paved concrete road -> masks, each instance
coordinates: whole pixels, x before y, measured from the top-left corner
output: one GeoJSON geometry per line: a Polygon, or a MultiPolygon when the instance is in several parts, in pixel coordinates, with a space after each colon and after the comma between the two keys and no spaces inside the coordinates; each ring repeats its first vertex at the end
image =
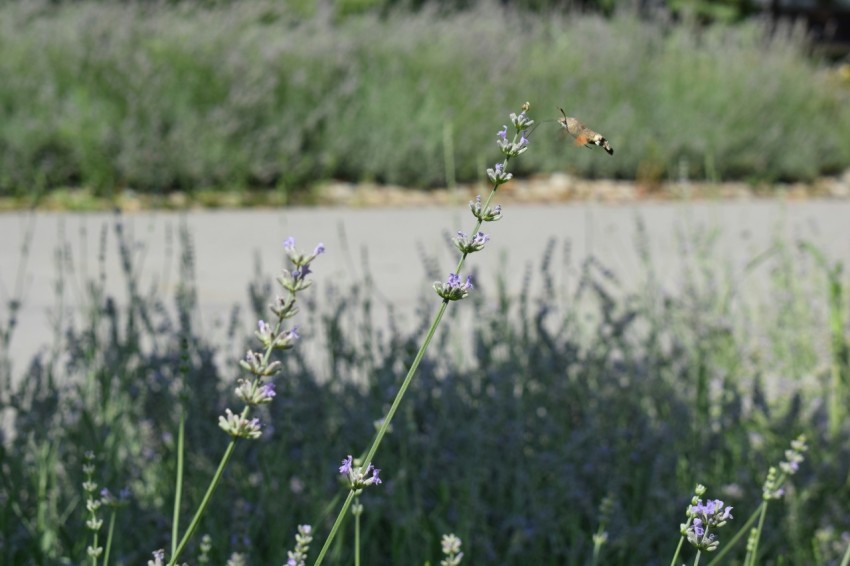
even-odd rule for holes
{"type": "MultiPolygon", "coordinates": [[[[572,268],[562,264],[563,250],[558,247],[555,272],[568,273],[591,252],[627,282],[643,274],[635,244],[638,218],[644,222],[657,272],[665,285],[676,286],[681,269],[681,235],[704,229],[717,230],[716,254],[740,268],[779,237],[789,239],[806,238],[821,248],[830,259],[850,263],[850,200],[793,202],[769,201],[613,204],[589,203],[509,206],[502,220],[485,228],[493,237],[485,251],[470,258],[483,283],[500,271],[507,277],[512,292],[519,292],[527,265],[539,266],[546,242],[553,237],[570,243],[572,268]]],[[[346,210],[329,208],[287,209],[268,211],[208,211],[187,213],[184,218],[194,239],[199,295],[205,317],[225,317],[233,304],[246,304],[247,284],[253,272],[255,252],[260,256],[265,273],[274,274],[282,265],[282,241],[291,234],[305,251],[324,241],[328,252],[315,263],[316,292],[321,296],[330,281],[345,286],[371,274],[378,295],[408,311],[434,282],[426,276],[421,253],[436,258],[443,278],[455,267],[456,257],[447,245],[444,235],[472,228],[472,218],[466,208],[439,208],[346,210]]],[[[57,248],[66,245],[78,271],[62,274],[67,283],[65,307],[79,307],[83,278],[97,276],[99,238],[103,226],[109,227],[105,258],[107,287],[121,302],[125,297],[113,227],[116,217],[110,214],[0,214],[0,312],[5,324],[6,304],[21,277],[23,306],[12,344],[15,371],[21,371],[33,352],[51,341],[49,315],[58,305],[53,286],[60,274],[54,259],[57,248]],[[21,249],[28,227],[33,230],[31,247],[23,259],[21,249]]],[[[156,212],[122,216],[126,231],[136,243],[133,252],[142,264],[140,287],[145,290],[156,284],[170,303],[177,280],[178,252],[166,245],[168,231],[176,231],[182,216],[176,213],[156,212]]]]}

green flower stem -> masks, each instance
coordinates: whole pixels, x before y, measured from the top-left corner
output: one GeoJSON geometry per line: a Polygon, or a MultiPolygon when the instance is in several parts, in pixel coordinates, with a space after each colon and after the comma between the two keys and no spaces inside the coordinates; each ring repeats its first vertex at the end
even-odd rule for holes
{"type": "MultiPolygon", "coordinates": [[[[421,360],[435,333],[437,327],[447,308],[449,300],[444,299],[430,327],[425,339],[416,356],[398,392],[386,417],[380,427],[361,467],[362,469],[366,469],[372,460],[405,393],[409,386],[421,360]]],[[[319,566],[328,550],[354,496],[354,490],[351,490],[342,507],[314,565],[319,566]]]]}
{"type": "MultiPolygon", "coordinates": [[[[175,498],[174,523],[172,541],[172,551],[168,566],[174,565],[199,524],[201,517],[205,511],[216,489],[225,468],[235,448],[237,438],[233,437],[227,447],[214,476],[197,511],[179,544],[174,549],[174,543],[176,539],[177,525],[179,518],[179,502],[181,493],[183,460],[183,435],[184,425],[183,416],[181,417],[178,439],[178,453],[177,492],[175,498]]],[[[271,345],[266,348],[263,358],[263,365],[267,364],[273,349],[271,345]]],[[[247,418],[250,411],[250,406],[245,406],[241,414],[242,418],[247,418]]],[[[278,320],[273,333],[278,334],[282,325],[282,320],[278,320]]],[[[294,292],[289,294],[294,296],[294,292]]]]}
{"type": "Polygon", "coordinates": [[[207,507],[223,474],[223,472],[232,454],[236,445],[237,438],[233,437],[228,445],[212,480],[197,511],[180,542],[170,558],[168,566],[174,565],[199,524],[200,519],[207,507]]]}
{"type": "Polygon", "coordinates": [[[708,564],[708,566],[714,566],[721,563],[723,558],[735,545],[743,536],[746,533],[748,533],[751,526],[762,511],[762,508],[766,508],[766,502],[762,502],[759,508],[754,511],[744,524],[732,538],[723,547],[713,558],[708,564]]]}
{"type": "MultiPolygon", "coordinates": [[[[366,455],[361,465],[361,469],[366,469],[371,463],[412,380],[424,355],[449,304],[449,299],[444,299],[436,314],[423,342],[413,361],[403,382],[366,455]]],[[[353,496],[352,490],[343,505],[325,542],[313,566],[320,566],[344,518],[353,496]]],[[[484,204],[483,209],[487,208],[491,202],[499,185],[495,185],[484,204]]],[[[461,257],[454,273],[459,273],[468,254],[464,253],[461,257]]],[[[472,233],[476,233],[483,223],[479,218],[472,233]]],[[[509,158],[505,158],[502,166],[507,167],[509,158]]]]}
{"type": "MultiPolygon", "coordinates": [[[[682,548],[685,538],[684,536],[680,536],[679,542],[673,557],[671,561],[671,565],[669,566],[675,566],[677,563],[678,558],[682,548]]],[[[690,523],[690,518],[689,521],[690,523]]]]}
{"type": "Polygon", "coordinates": [[[354,490],[350,490],[346,499],[334,523],[327,539],[314,563],[314,566],[319,566],[322,562],[330,547],[331,542],[334,538],[355,496],[354,490]]]}
{"type": "Polygon", "coordinates": [[[767,501],[764,501],[761,506],[758,523],[757,532],[751,555],[750,565],[755,566],[758,553],[758,549],[759,541],[761,535],[766,514],[767,506],[767,501]]]}
{"type": "MultiPolygon", "coordinates": [[[[423,342],[412,363],[393,402],[360,466],[364,470],[368,469],[382,441],[424,355],[449,304],[449,299],[443,299],[423,342]]],[[[320,566],[331,545],[352,501],[355,490],[351,490],[338,514],[333,526],[313,566],[320,566]]],[[[495,183],[482,208],[485,211],[492,201],[500,183],[495,183]]],[[[468,253],[463,253],[454,272],[459,275],[468,253]]],[[[483,223],[482,219],[478,218],[472,232],[473,234],[478,232],[483,223]]],[[[506,172],[510,156],[506,156],[503,162],[503,168],[506,172]]],[[[514,134],[514,142],[516,142],[519,132],[514,134]]],[[[356,538],[360,533],[355,533],[356,538]]]]}
{"type": "Polygon", "coordinates": [[[423,343],[416,355],[410,368],[389,410],[386,417],[383,421],[375,438],[362,464],[362,468],[366,469],[372,461],[377,450],[399,406],[426,351],[447,308],[449,303],[449,299],[444,299],[436,314],[434,319],[423,343]]]}
{"type": "MultiPolygon", "coordinates": [[[[603,544],[599,539],[594,540],[594,545],[592,555],[591,566],[597,566],[599,563],[599,558],[603,544]]],[[[602,531],[601,527],[599,530],[602,531]]]]}
{"type": "MultiPolygon", "coordinates": [[[[444,299],[434,319],[422,345],[417,353],[409,370],[395,398],[391,407],[383,421],[362,464],[362,468],[366,469],[371,463],[384,436],[389,427],[405,393],[408,388],[417,369],[426,351],[447,308],[449,300],[444,299]]],[[[463,253],[454,272],[458,275],[469,253],[463,253]]],[[[485,203],[483,209],[487,208],[492,200],[499,186],[494,186],[485,203]]],[[[471,233],[477,233],[483,222],[478,219],[471,233]]],[[[504,166],[507,167],[508,157],[504,162],[504,166]]]]}
{"type": "Polygon", "coordinates": [[[850,544],[848,544],[848,547],[846,551],[840,564],[840,566],[846,566],[850,565],[850,544]]]}
{"type": "Polygon", "coordinates": [[[175,485],[175,494],[172,525],[171,556],[175,555],[177,542],[179,534],[180,508],[182,496],[183,473],[184,463],[184,446],[185,414],[181,408],[180,420],[178,425],[177,448],[177,465],[175,485]]]}
{"type": "Polygon", "coordinates": [[[110,518],[107,536],[107,540],[105,546],[103,564],[108,565],[109,563],[110,551],[113,538],[116,515],[117,514],[114,508],[111,513],[110,518]]]}
{"type": "Polygon", "coordinates": [[[355,544],[354,542],[355,550],[355,566],[360,566],[360,556],[361,552],[360,543],[360,525],[361,527],[360,513],[355,514],[355,544]]]}

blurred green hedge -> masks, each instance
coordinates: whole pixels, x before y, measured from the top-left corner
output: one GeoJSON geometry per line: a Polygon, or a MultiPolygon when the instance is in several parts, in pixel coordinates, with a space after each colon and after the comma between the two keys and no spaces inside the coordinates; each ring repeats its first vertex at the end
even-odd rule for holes
{"type": "Polygon", "coordinates": [[[484,5],[446,15],[433,10],[346,15],[315,10],[315,4],[253,1],[217,4],[7,3],[0,9],[0,195],[66,185],[91,187],[106,195],[121,188],[156,191],[273,186],[296,189],[332,178],[425,187],[446,184],[445,144],[451,140],[458,181],[478,180],[484,166],[498,158],[494,134],[523,101],[532,101],[532,116],[548,122],[535,131],[521,174],[561,170],[587,176],[732,179],[805,180],[845,169],[850,161],[850,87],[833,72],[807,57],[804,33],[798,29],[772,29],[758,22],[702,27],[641,19],[623,10],[611,16],[550,13],[534,15],[484,5]],[[603,132],[617,149],[614,157],[573,147],[560,140],[556,120],[559,105],[603,132]]]}

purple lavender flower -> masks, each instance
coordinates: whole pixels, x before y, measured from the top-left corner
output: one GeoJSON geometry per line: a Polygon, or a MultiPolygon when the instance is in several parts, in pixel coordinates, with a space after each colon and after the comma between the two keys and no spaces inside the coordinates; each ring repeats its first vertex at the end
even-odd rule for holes
{"type": "MultiPolygon", "coordinates": [[[[483,222],[487,222],[499,220],[501,217],[501,205],[497,205],[493,208],[489,207],[484,208],[481,202],[481,196],[477,195],[475,200],[469,202],[470,209],[475,217],[483,222]]],[[[495,170],[491,169],[487,169],[488,176],[492,176],[489,174],[495,170]]],[[[501,172],[501,164],[497,164],[496,166],[501,172]]],[[[491,181],[495,183],[496,181],[494,176],[491,181]]]]}
{"type": "Polygon", "coordinates": [[[153,557],[154,559],[147,562],[148,566],[163,566],[165,563],[165,551],[161,549],[153,552],[153,557]]]}
{"type": "Polygon", "coordinates": [[[258,438],[262,435],[260,422],[258,418],[254,418],[249,420],[240,414],[234,414],[228,407],[224,416],[219,416],[219,427],[229,435],[234,438],[241,438],[254,439],[258,438]]]}
{"type": "Polygon", "coordinates": [[[258,330],[254,333],[260,341],[264,347],[269,347],[274,337],[274,331],[272,327],[267,323],[263,320],[259,320],[257,324],[258,330]]]}
{"type": "Polygon", "coordinates": [[[361,466],[354,465],[353,457],[350,455],[342,461],[342,465],[339,468],[339,473],[347,477],[350,486],[352,490],[359,490],[369,486],[382,484],[382,480],[379,477],[380,469],[375,468],[371,463],[365,469],[361,466]]]}
{"type": "Polygon", "coordinates": [[[351,473],[352,469],[353,456],[348,454],[347,458],[342,461],[342,465],[339,468],[339,473],[344,475],[348,475],[351,473]]]}
{"type": "Polygon", "coordinates": [[[280,361],[265,362],[265,357],[261,354],[248,350],[244,360],[240,360],[239,365],[244,369],[259,377],[266,377],[276,374],[280,365],[280,361]]]}
{"type": "Polygon", "coordinates": [[[462,543],[461,539],[452,533],[452,534],[443,534],[441,541],[441,547],[443,554],[447,556],[440,562],[441,566],[459,566],[464,555],[460,550],[462,543]]]}
{"type": "Polygon", "coordinates": [[[260,395],[265,399],[269,401],[276,396],[275,385],[272,383],[264,383],[260,388],[260,395]]]}
{"type": "MultiPolygon", "coordinates": [[[[499,163],[492,168],[488,168],[486,172],[488,179],[497,186],[505,183],[511,179],[513,175],[505,171],[503,164],[499,163]]],[[[507,141],[503,151],[511,145],[507,141]]]]}
{"type": "Polygon", "coordinates": [[[461,253],[468,254],[482,250],[487,241],[489,241],[490,237],[482,232],[480,231],[471,237],[469,237],[464,231],[458,231],[457,236],[453,240],[455,245],[461,253]]]}
{"type": "MultiPolygon", "coordinates": [[[[371,477],[366,480],[365,481],[364,485],[378,485],[384,482],[379,478],[379,474],[381,470],[370,465],[370,470],[371,468],[372,473],[371,477]]],[[[368,474],[369,469],[367,469],[368,474]]]]}
{"type": "Polygon", "coordinates": [[[728,520],[733,518],[731,513],[732,507],[730,506],[724,507],[723,500],[707,500],[704,505],[700,499],[697,504],[691,507],[691,512],[694,516],[702,518],[710,526],[722,526],[728,520]]]}
{"type": "Polygon", "coordinates": [[[465,283],[461,283],[461,279],[458,274],[450,273],[446,283],[438,282],[434,282],[434,288],[438,295],[445,300],[451,301],[463,299],[468,296],[469,292],[473,287],[470,275],[467,278],[465,283]]]}
{"type": "Polygon", "coordinates": [[[298,332],[298,326],[294,326],[289,330],[280,332],[275,338],[273,342],[273,348],[283,350],[292,348],[297,340],[301,338],[298,332]]]}
{"type": "Polygon", "coordinates": [[[705,533],[705,529],[702,525],[702,521],[699,519],[694,519],[692,524],[694,533],[699,537],[703,537],[705,533]]]}
{"type": "Polygon", "coordinates": [[[270,403],[276,394],[274,384],[270,383],[263,383],[258,379],[245,379],[241,378],[237,381],[238,385],[235,391],[237,397],[250,406],[266,404],[270,403]]]}
{"type": "Polygon", "coordinates": [[[283,242],[283,246],[290,260],[296,267],[300,267],[308,265],[311,262],[320,254],[324,253],[325,249],[324,244],[320,243],[316,246],[311,254],[303,254],[299,252],[295,246],[295,239],[290,236],[283,242]]]}
{"type": "Polygon", "coordinates": [[[306,289],[312,285],[312,281],[306,278],[312,271],[307,264],[301,264],[290,270],[282,269],[281,274],[277,279],[279,284],[293,295],[302,290],[306,289]]]}
{"type": "MultiPolygon", "coordinates": [[[[691,505],[688,509],[688,515],[691,519],[689,524],[682,525],[682,534],[687,538],[688,542],[701,551],[714,551],[719,545],[716,535],[710,531],[715,530],[725,525],[728,520],[732,519],[732,506],[725,506],[721,500],[708,500],[704,503],[695,495],[691,505]]],[[[698,486],[697,493],[702,494],[705,490],[703,486],[698,486]]]]}
{"type": "Polygon", "coordinates": [[[490,237],[490,236],[483,233],[484,232],[479,231],[473,238],[473,243],[482,245],[488,241],[489,241],[490,237]]]}
{"type": "Polygon", "coordinates": [[[510,119],[512,123],[517,130],[518,131],[527,129],[534,124],[534,121],[528,118],[525,109],[518,115],[512,112],[510,115],[510,119]]]}
{"type": "Polygon", "coordinates": [[[297,281],[301,281],[305,280],[308,275],[312,272],[308,264],[307,264],[295,269],[291,272],[293,280],[297,281]]]}
{"type": "MultiPolygon", "coordinates": [[[[300,337],[297,325],[286,331],[277,331],[279,328],[274,329],[268,324],[261,320],[258,323],[258,330],[255,334],[264,347],[283,350],[293,348],[294,344],[300,337]]],[[[253,357],[246,357],[245,364],[242,365],[253,372],[251,368],[256,366],[257,369],[266,368],[259,363],[255,363],[253,357]]]]}

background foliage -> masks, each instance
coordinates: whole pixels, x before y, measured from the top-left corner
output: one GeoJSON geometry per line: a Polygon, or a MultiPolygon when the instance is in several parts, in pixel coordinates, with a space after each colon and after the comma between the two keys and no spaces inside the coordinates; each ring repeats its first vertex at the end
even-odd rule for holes
{"type": "MultiPolygon", "coordinates": [[[[847,388],[850,384],[846,283],[818,251],[781,242],[753,258],[747,270],[762,279],[732,279],[723,259],[715,254],[710,230],[682,235],[680,287],[664,288],[657,281],[646,241],[637,241],[642,268],[636,273],[616,274],[592,257],[576,265],[568,242],[552,244],[526,277],[544,282],[540,296],[507,296],[502,282],[479,280],[475,297],[452,308],[377,459],[386,484],[365,493],[365,564],[419,564],[438,561],[440,535],[450,531],[461,536],[469,564],[580,564],[589,557],[602,499],[611,496],[616,504],[602,560],[606,564],[668,564],[692,489],[697,481],[736,509],[730,532],[759,504],[766,469],[781,460],[791,438],[805,432],[812,450],[782,501],[771,506],[762,547],[766,558],[783,556],[793,564],[835,564],[847,546],[848,450],[847,388]],[[623,277],[644,282],[625,292],[623,277]],[[837,429],[830,430],[832,411],[839,410],[837,429]],[[830,380],[836,370],[843,388],[830,380]]],[[[234,403],[235,361],[243,356],[249,330],[227,323],[223,343],[212,341],[213,329],[199,324],[190,234],[183,230],[180,284],[174,297],[137,287],[138,269],[120,218],[101,234],[102,245],[116,240],[123,256],[129,309],[118,309],[98,278],[90,280],[84,320],[56,319],[56,336],[30,365],[23,380],[12,380],[3,362],[1,409],[7,418],[0,455],[0,557],[3,564],[81,562],[84,550],[81,460],[86,449],[98,453],[97,481],[115,491],[126,485],[134,492],[130,508],[119,511],[114,556],[121,563],[139,563],[167,544],[174,484],[176,422],[181,411],[187,414],[186,509],[195,507],[228,439],[216,426],[217,416],[234,403]]],[[[335,469],[343,455],[363,448],[392,397],[430,319],[436,298],[423,303],[419,325],[405,326],[373,319],[374,299],[366,285],[312,296],[298,321],[306,340],[324,345],[318,359],[307,359],[300,347],[285,355],[276,399],[262,419],[268,426],[260,441],[241,443],[199,532],[213,535],[215,564],[234,551],[247,552],[253,564],[282,563],[297,523],[312,523],[323,540],[343,492],[335,469]]],[[[263,318],[273,289],[265,275],[250,284],[250,303],[257,318],[263,318]]],[[[350,522],[330,562],[351,563],[350,522]]],[[[80,276],[73,263],[62,263],[60,283],[80,276]]],[[[4,316],[3,335],[14,329],[4,316]]]]}
{"type": "Polygon", "coordinates": [[[61,186],[87,186],[107,195],[126,188],[159,193],[175,189],[270,187],[292,191],[332,178],[425,187],[446,185],[446,148],[452,148],[457,181],[479,180],[494,133],[485,117],[531,100],[536,116],[552,119],[532,134],[537,148],[520,173],[569,170],[577,174],[655,180],[684,176],[701,179],[806,180],[845,169],[850,156],[850,84],[807,56],[803,30],[756,21],[705,26],[686,19],[676,23],[659,12],[648,18],[622,7],[605,17],[599,13],[533,12],[478,3],[466,10],[443,12],[428,5],[419,10],[347,10],[324,3],[253,1],[212,3],[12,2],[0,6],[0,195],[19,194],[61,186]],[[554,120],[561,105],[609,137],[617,153],[614,159],[599,159],[591,152],[578,152],[568,165],[554,120]]]}

